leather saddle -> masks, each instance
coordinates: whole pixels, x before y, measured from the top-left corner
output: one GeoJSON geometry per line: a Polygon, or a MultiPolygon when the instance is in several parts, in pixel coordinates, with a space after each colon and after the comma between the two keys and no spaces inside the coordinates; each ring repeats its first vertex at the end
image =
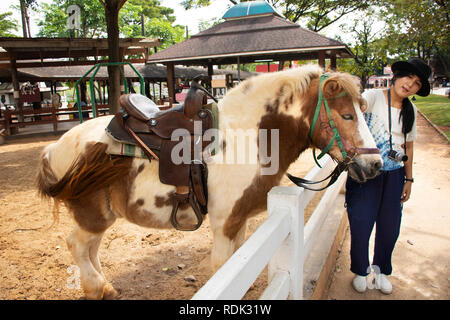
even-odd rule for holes
{"type": "Polygon", "coordinates": [[[173,199],[173,206],[171,214],[171,223],[177,230],[190,231],[198,229],[202,225],[203,217],[207,212],[208,193],[207,186],[207,165],[202,159],[202,154],[209,142],[202,140],[204,132],[213,127],[214,123],[212,111],[206,108],[207,100],[204,89],[193,82],[188,92],[184,103],[167,110],[161,110],[151,99],[139,94],[125,94],[120,97],[120,103],[123,110],[115,115],[105,130],[111,138],[122,143],[131,144],[141,147],[149,161],[155,160],[159,161],[159,178],[162,183],[175,186],[176,190],[173,199]],[[177,217],[178,209],[180,205],[188,202],[193,209],[197,220],[195,225],[185,226],[179,224],[177,217]],[[185,146],[181,148],[174,149],[180,142],[185,146]],[[176,155],[176,159],[171,158],[176,155]],[[177,129],[183,129],[176,132],[177,129]]]}

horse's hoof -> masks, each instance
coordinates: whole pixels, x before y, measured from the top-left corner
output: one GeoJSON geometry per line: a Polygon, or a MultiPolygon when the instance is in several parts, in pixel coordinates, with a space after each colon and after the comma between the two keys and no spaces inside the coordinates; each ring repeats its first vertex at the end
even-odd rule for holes
{"type": "Polygon", "coordinates": [[[105,285],[104,290],[103,296],[103,300],[115,300],[119,298],[120,294],[117,290],[114,289],[112,285],[108,283],[108,284],[105,285]]]}

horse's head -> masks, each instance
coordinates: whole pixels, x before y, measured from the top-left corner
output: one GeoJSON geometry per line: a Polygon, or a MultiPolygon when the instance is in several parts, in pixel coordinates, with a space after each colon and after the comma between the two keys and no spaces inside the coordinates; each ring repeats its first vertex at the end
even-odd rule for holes
{"type": "Polygon", "coordinates": [[[363,182],[376,176],[382,166],[383,162],[372,136],[363,117],[361,109],[363,102],[360,92],[357,78],[348,73],[335,73],[322,75],[320,79],[315,80],[311,84],[317,95],[317,103],[311,123],[310,134],[313,146],[322,150],[320,157],[326,153],[339,162],[347,162],[350,176],[358,182],[363,182]]]}

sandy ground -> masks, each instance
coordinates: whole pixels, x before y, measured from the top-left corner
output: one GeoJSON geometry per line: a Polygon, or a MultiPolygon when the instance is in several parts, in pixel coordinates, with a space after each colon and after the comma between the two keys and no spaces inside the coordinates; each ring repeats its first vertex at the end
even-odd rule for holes
{"type": "MultiPolygon", "coordinates": [[[[25,139],[0,145],[0,299],[83,299],[83,290],[77,288],[77,270],[64,241],[72,229],[73,222],[65,207],[61,207],[60,224],[49,229],[52,221],[51,203],[43,202],[36,195],[34,180],[39,155],[43,147],[55,140],[55,138],[43,137],[25,139]]],[[[212,276],[209,261],[212,239],[208,219],[196,232],[182,232],[174,230],[146,229],[119,219],[105,234],[99,252],[106,277],[121,294],[121,299],[189,299],[212,276]],[[191,274],[196,280],[192,282],[183,279],[191,274]]],[[[288,171],[302,177],[314,166],[311,154],[307,150],[288,171]]],[[[256,300],[266,287],[267,271],[264,271],[244,298],[256,300]]],[[[247,237],[265,220],[266,212],[250,220],[247,237]]],[[[318,199],[315,199],[307,209],[305,216],[307,218],[318,199]]],[[[287,178],[283,178],[282,184],[288,184],[287,178]]]]}
{"type": "MultiPolygon", "coordinates": [[[[378,299],[450,299],[450,204],[449,200],[450,192],[450,145],[419,114],[418,119],[418,139],[415,144],[413,173],[415,179],[410,199],[404,205],[400,235],[393,253],[393,274],[389,277],[393,287],[392,295],[384,295],[378,290],[368,290],[363,294],[357,293],[352,287],[351,282],[354,276],[350,269],[350,235],[348,230],[339,256],[337,260],[334,274],[327,298],[340,300],[355,299],[361,300],[378,299]]],[[[371,238],[369,255],[373,255],[374,231],[371,238]]]]}

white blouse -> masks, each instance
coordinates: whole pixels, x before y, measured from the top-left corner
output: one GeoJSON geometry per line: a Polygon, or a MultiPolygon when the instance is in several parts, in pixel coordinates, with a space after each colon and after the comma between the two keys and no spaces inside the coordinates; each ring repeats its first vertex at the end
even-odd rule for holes
{"type": "MultiPolygon", "coordinates": [[[[365,119],[379,149],[384,163],[382,170],[386,171],[398,169],[403,166],[403,162],[399,162],[389,159],[387,156],[390,149],[389,140],[389,123],[388,106],[382,89],[371,89],[363,92],[362,96],[367,102],[367,108],[364,113],[365,119]]],[[[392,145],[393,150],[404,152],[402,145],[406,142],[402,131],[402,123],[399,119],[401,109],[391,107],[392,145]]],[[[406,136],[406,141],[415,141],[417,138],[417,130],[416,126],[417,108],[413,103],[414,115],[414,121],[412,129],[406,136]]]]}

